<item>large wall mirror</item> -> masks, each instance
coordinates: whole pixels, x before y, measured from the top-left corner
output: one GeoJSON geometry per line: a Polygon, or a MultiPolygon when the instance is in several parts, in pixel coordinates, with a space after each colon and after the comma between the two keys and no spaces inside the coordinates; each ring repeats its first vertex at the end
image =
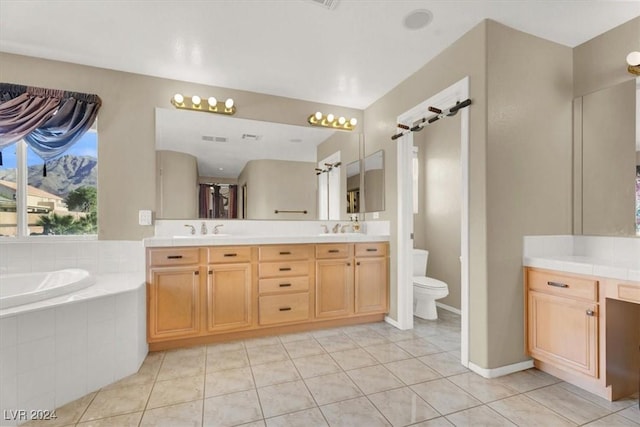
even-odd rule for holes
{"type": "MultiPolygon", "coordinates": [[[[198,218],[304,220],[318,220],[318,178],[316,172],[321,144],[326,143],[326,150],[341,151],[341,182],[345,182],[349,163],[359,163],[360,144],[359,135],[320,128],[250,120],[221,115],[162,108],[156,108],[156,113],[157,205],[156,210],[158,219],[189,219],[198,218]]],[[[340,200],[347,200],[346,183],[341,190],[340,200]]],[[[339,219],[348,218],[346,205],[339,219]]]]}
{"type": "Polygon", "coordinates": [[[597,91],[574,100],[574,233],[589,235],[640,236],[640,107],[640,78],[597,91]]]}

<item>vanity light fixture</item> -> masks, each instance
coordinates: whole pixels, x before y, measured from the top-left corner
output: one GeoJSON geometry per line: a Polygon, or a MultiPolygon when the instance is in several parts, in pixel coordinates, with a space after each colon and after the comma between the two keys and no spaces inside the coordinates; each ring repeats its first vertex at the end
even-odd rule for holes
{"type": "Polygon", "coordinates": [[[636,51],[635,51],[628,54],[626,59],[628,64],[628,69],[629,73],[636,75],[640,75],[640,52],[636,51]]]}
{"type": "Polygon", "coordinates": [[[317,126],[330,128],[338,130],[344,130],[351,131],[354,129],[358,122],[356,118],[352,118],[348,120],[343,116],[336,118],[332,113],[325,115],[321,112],[317,112],[309,116],[308,123],[313,126],[317,126]]]}
{"type": "Polygon", "coordinates": [[[206,112],[230,115],[232,115],[236,112],[236,108],[234,104],[234,100],[230,97],[223,102],[218,100],[214,97],[209,97],[204,99],[197,95],[194,95],[190,97],[186,97],[179,93],[176,93],[171,100],[171,102],[176,108],[189,110],[206,112]]]}

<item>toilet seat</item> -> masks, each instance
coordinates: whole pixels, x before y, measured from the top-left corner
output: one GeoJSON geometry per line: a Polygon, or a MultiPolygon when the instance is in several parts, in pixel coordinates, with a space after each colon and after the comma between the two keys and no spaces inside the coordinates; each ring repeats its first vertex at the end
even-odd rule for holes
{"type": "Polygon", "coordinates": [[[426,289],[430,289],[439,290],[448,289],[448,285],[444,282],[430,277],[422,276],[413,276],[413,282],[414,286],[426,289]]]}

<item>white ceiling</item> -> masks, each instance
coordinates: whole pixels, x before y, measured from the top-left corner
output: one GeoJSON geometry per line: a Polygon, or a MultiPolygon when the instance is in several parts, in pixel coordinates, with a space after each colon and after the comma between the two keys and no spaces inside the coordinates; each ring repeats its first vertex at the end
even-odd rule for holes
{"type": "Polygon", "coordinates": [[[517,29],[572,47],[640,15],[640,1],[598,0],[469,0],[465,1],[391,0],[340,0],[334,9],[329,10],[310,0],[229,0],[191,1],[187,0],[89,1],[55,0],[0,0],[0,51],[34,56],[137,73],[364,109],[418,69],[483,19],[490,18],[517,29]],[[401,23],[410,10],[428,8],[433,14],[433,22],[423,30],[407,30],[401,23]]]}

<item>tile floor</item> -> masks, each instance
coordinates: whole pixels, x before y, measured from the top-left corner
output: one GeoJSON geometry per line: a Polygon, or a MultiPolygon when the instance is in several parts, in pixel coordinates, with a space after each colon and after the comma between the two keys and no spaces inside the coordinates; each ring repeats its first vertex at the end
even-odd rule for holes
{"type": "Polygon", "coordinates": [[[460,321],[458,316],[442,310],[438,321],[417,320],[413,331],[401,331],[383,323],[338,328],[219,344],[149,354],[138,373],[58,409],[56,422],[32,422],[27,425],[48,426],[165,426],[174,427],[191,426],[304,427],[327,426],[371,427],[380,426],[607,426],[640,426],[640,418],[637,397],[614,402],[606,401],[534,369],[491,380],[485,379],[463,368],[459,362],[460,321]]]}

